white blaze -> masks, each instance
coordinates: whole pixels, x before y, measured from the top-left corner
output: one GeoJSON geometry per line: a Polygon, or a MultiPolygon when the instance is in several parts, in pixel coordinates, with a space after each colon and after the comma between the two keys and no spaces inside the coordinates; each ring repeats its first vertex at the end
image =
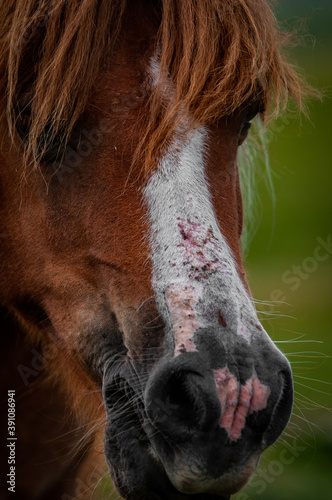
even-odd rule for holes
{"type": "Polygon", "coordinates": [[[174,339],[175,354],[195,349],[193,335],[199,327],[208,327],[211,322],[216,321],[218,313],[231,329],[250,343],[252,327],[260,328],[254,307],[238,274],[235,262],[227,243],[218,225],[214,209],[212,204],[204,169],[204,152],[207,133],[203,127],[192,132],[186,142],[176,141],[161,161],[156,172],[152,174],[144,192],[148,208],[151,227],[151,237],[153,269],[153,284],[159,309],[169,331],[174,339]]]}

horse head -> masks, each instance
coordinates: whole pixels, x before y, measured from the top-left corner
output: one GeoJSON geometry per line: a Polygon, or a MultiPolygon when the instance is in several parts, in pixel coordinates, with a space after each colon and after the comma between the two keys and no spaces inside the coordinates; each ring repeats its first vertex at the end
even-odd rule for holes
{"type": "Polygon", "coordinates": [[[237,155],[256,114],[265,114],[273,95],[277,103],[282,93],[301,94],[300,83],[279,54],[279,33],[266,1],[216,2],[168,1],[89,2],[63,2],[48,11],[45,22],[25,40],[18,19],[28,19],[33,14],[7,13],[22,53],[7,51],[9,111],[2,119],[1,184],[3,191],[1,209],[5,237],[1,244],[2,304],[18,318],[27,336],[37,342],[57,344],[58,356],[52,367],[73,402],[84,387],[95,388],[96,399],[79,397],[84,412],[103,398],[105,456],[114,482],[121,495],[128,500],[148,499],[227,498],[244,486],[254,472],[262,452],[278,438],[288,422],[292,407],[292,378],[289,362],[270,339],[258,319],[243,267],[240,244],[243,214],[237,155]],[[76,379],[88,380],[82,389],[76,379]]]}

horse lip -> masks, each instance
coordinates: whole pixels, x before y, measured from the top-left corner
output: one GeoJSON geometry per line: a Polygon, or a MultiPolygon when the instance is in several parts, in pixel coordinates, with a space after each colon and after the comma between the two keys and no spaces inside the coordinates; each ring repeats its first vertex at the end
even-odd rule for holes
{"type": "MultiPolygon", "coordinates": [[[[157,448],[150,440],[148,430],[144,429],[150,442],[149,453],[152,459],[162,468],[173,487],[186,498],[194,500],[197,494],[200,500],[204,499],[207,494],[206,500],[211,500],[211,498],[218,498],[218,500],[228,500],[230,496],[240,491],[250,479],[257,467],[260,459],[261,449],[257,449],[255,453],[230,471],[225,471],[218,477],[211,477],[207,471],[204,471],[204,467],[198,463],[196,465],[190,464],[188,466],[186,460],[179,456],[171,465],[165,461],[159,453],[157,448]]],[[[162,441],[167,443],[162,437],[162,441]]]]}

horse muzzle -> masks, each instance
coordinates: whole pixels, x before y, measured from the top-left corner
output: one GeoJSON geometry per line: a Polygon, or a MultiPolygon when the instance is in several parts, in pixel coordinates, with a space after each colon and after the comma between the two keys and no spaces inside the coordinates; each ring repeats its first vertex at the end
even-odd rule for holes
{"type": "Polygon", "coordinates": [[[287,360],[265,334],[253,339],[250,345],[230,344],[230,339],[225,334],[222,340],[212,342],[214,335],[210,335],[207,350],[205,341],[210,332],[197,331],[195,338],[196,351],[184,353],[174,356],[174,351],[165,355],[151,368],[147,379],[146,367],[137,364],[130,372],[128,363],[124,363],[119,373],[111,379],[106,375],[104,379],[104,396],[107,412],[107,424],[105,438],[105,451],[112,478],[121,494],[125,499],[178,500],[197,499],[201,500],[226,499],[241,489],[251,477],[258,463],[261,453],[277,439],[286,426],[291,414],[293,395],[291,371],[287,360]]]}
{"type": "MultiPolygon", "coordinates": [[[[261,453],[279,437],[290,417],[293,397],[291,371],[285,358],[280,354],[275,362],[272,370],[258,366],[252,367],[252,376],[241,375],[249,368],[242,369],[238,362],[236,370],[231,371],[228,366],[216,369],[211,368],[211,359],[203,353],[191,352],[161,361],[151,376],[145,392],[145,407],[148,418],[148,423],[145,428],[150,441],[163,466],[170,481],[177,490],[186,495],[206,494],[221,497],[237,493],[247,482],[256,468],[261,453]]],[[[244,357],[241,364],[247,365],[244,357]]]]}

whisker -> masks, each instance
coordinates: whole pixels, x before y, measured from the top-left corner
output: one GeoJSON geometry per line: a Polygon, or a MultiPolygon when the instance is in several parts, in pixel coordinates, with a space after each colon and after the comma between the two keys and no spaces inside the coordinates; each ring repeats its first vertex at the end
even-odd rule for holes
{"type": "Polygon", "coordinates": [[[329,385],[332,385],[332,382],[330,382],[318,379],[314,379],[309,377],[302,376],[298,374],[296,374],[295,377],[298,378],[304,379],[307,380],[312,381],[329,385]]]}

